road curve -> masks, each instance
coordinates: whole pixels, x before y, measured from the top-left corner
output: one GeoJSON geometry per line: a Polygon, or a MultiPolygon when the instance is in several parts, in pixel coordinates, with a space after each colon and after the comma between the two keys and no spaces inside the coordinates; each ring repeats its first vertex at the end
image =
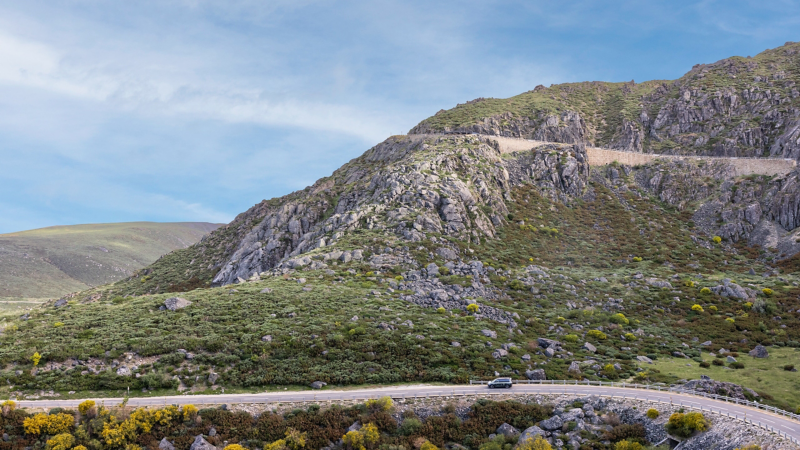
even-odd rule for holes
{"type": "MultiPolygon", "coordinates": [[[[318,402],[350,400],[362,400],[384,396],[389,396],[395,399],[436,396],[446,397],[470,395],[532,394],[546,394],[595,395],[634,399],[680,405],[685,407],[718,413],[747,421],[789,436],[796,442],[800,441],[800,422],[769,412],[750,407],[692,395],[666,391],[662,392],[618,387],[569,385],[516,385],[510,390],[490,390],[484,385],[430,386],[426,385],[396,386],[370,389],[275,392],[248,394],[192,395],[140,398],[129,398],[128,406],[153,406],[174,404],[178,405],[191,404],[195,405],[233,403],[318,402]]],[[[82,400],[25,400],[17,402],[20,407],[42,408],[65,407],[76,407],[82,400]]],[[[118,398],[93,399],[110,406],[118,404],[124,399],[118,398]]]]}

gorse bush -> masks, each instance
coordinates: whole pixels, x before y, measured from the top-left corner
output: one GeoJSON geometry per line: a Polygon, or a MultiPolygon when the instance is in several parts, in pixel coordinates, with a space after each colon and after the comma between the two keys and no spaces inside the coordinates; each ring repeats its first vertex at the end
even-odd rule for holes
{"type": "Polygon", "coordinates": [[[681,413],[673,413],[670,417],[666,426],[666,427],[669,432],[681,437],[688,437],[695,432],[707,431],[709,425],[702,413],[696,412],[690,412],[685,414],[681,413]]]}
{"type": "Polygon", "coordinates": [[[467,311],[471,313],[477,313],[479,310],[479,306],[476,304],[472,303],[467,306],[467,311]]]}
{"type": "Polygon", "coordinates": [[[704,312],[704,310],[702,306],[698,304],[694,304],[691,308],[692,311],[699,312],[704,312]]]}
{"type": "Polygon", "coordinates": [[[646,413],[647,417],[651,419],[655,419],[659,417],[660,415],[659,411],[653,408],[649,408],[646,413]]]}
{"type": "Polygon", "coordinates": [[[631,322],[630,321],[623,313],[617,313],[613,315],[609,318],[610,322],[622,325],[627,325],[631,322]]]}
{"type": "Polygon", "coordinates": [[[587,336],[599,340],[603,340],[607,339],[607,335],[601,331],[599,330],[589,330],[591,331],[587,332],[587,336]]]}
{"type": "Polygon", "coordinates": [[[709,288],[705,287],[700,290],[700,294],[704,295],[708,295],[711,294],[711,290],[709,288]]]}
{"type": "Polygon", "coordinates": [[[720,236],[714,236],[712,239],[713,242],[717,244],[721,243],[722,239],[720,236]]]}

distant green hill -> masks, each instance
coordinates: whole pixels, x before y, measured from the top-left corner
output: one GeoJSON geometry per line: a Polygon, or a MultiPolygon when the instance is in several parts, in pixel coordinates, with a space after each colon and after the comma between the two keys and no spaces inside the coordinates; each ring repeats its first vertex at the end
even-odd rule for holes
{"type": "Polygon", "coordinates": [[[27,298],[51,298],[111,282],[130,276],[135,271],[154,262],[161,256],[176,249],[185,248],[199,241],[203,235],[218,228],[219,224],[203,223],[166,223],[132,222],[128,223],[59,226],[0,235],[0,297],[27,298]]]}

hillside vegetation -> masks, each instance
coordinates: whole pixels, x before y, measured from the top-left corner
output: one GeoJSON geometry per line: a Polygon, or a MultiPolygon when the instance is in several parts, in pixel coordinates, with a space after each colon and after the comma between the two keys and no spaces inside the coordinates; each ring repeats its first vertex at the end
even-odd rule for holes
{"type": "Polygon", "coordinates": [[[135,271],[153,262],[166,253],[193,245],[204,235],[216,229],[219,225],[204,223],[159,223],[136,222],[126,223],[59,226],[0,235],[0,298],[51,298],[112,282],[131,275],[135,271]]]}

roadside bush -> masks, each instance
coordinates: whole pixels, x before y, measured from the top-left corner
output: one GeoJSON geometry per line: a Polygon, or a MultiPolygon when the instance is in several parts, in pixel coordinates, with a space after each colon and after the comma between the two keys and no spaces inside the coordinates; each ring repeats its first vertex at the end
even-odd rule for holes
{"type": "Polygon", "coordinates": [[[413,417],[404,419],[400,426],[398,431],[402,435],[408,436],[412,435],[417,434],[422,427],[422,422],[418,419],[413,417]]]}
{"type": "Polygon", "coordinates": [[[651,419],[655,419],[659,417],[660,415],[659,411],[653,408],[650,408],[646,413],[647,417],[651,419]]]}
{"type": "Polygon", "coordinates": [[[616,443],[613,450],[643,450],[644,448],[640,443],[633,441],[624,440],[616,443]]]}
{"type": "Polygon", "coordinates": [[[690,412],[685,414],[681,413],[673,413],[670,417],[666,426],[667,430],[671,433],[681,437],[689,437],[696,431],[701,432],[707,430],[709,425],[702,413],[696,412],[690,412]]]}
{"type": "Polygon", "coordinates": [[[621,424],[614,426],[610,431],[606,431],[605,438],[613,442],[624,440],[635,440],[644,439],[646,435],[646,431],[643,425],[639,424],[621,424]]]}

